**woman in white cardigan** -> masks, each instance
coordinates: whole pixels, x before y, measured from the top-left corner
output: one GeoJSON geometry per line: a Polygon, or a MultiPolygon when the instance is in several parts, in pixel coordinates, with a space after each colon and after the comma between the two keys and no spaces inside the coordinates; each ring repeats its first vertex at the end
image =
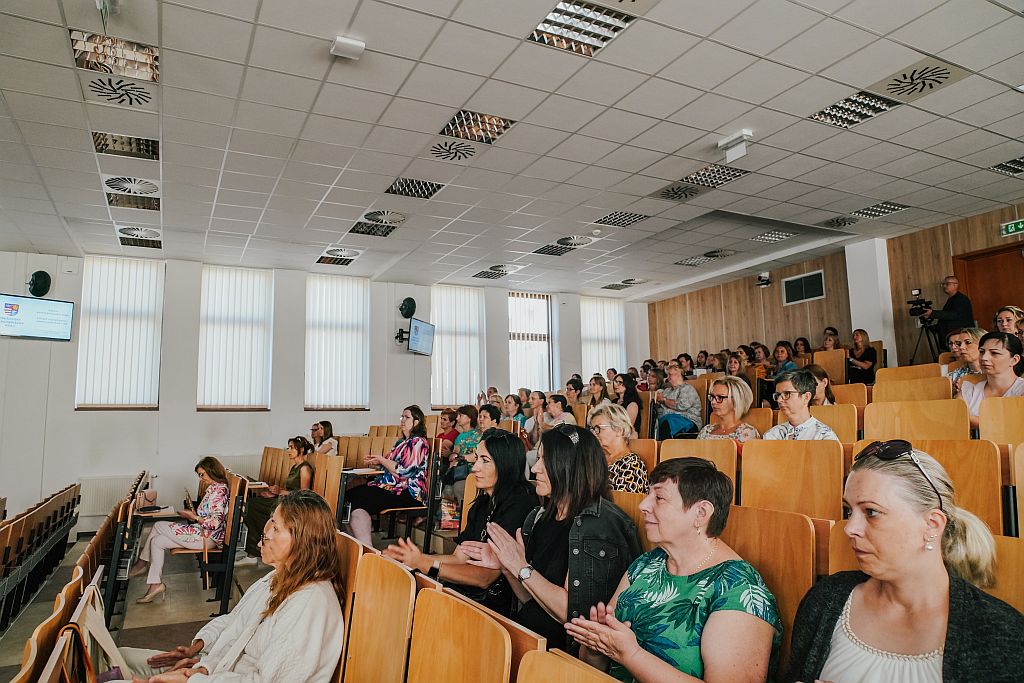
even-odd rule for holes
{"type": "Polygon", "coordinates": [[[214,619],[198,632],[192,644],[166,652],[120,648],[137,683],[284,683],[294,681],[329,683],[343,651],[343,617],[338,598],[342,589],[339,563],[336,554],[334,518],[324,499],[309,490],[300,490],[284,495],[266,527],[260,545],[262,561],[275,569],[252,585],[230,613],[214,619]]]}

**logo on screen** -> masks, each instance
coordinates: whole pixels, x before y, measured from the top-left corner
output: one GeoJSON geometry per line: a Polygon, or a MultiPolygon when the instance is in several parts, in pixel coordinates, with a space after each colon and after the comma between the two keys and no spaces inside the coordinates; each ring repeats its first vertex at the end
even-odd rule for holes
{"type": "Polygon", "coordinates": [[[17,315],[20,308],[20,304],[10,303],[4,303],[4,315],[12,317],[17,315]]]}

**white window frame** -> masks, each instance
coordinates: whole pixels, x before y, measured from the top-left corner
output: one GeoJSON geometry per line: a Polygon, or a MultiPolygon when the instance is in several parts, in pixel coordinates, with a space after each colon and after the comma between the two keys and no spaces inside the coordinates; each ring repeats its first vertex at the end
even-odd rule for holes
{"type": "Polygon", "coordinates": [[[370,283],[368,279],[310,273],[306,280],[305,355],[304,409],[308,411],[348,411],[369,410],[370,394],[370,283]],[[339,291],[329,291],[332,286],[339,291]]]}

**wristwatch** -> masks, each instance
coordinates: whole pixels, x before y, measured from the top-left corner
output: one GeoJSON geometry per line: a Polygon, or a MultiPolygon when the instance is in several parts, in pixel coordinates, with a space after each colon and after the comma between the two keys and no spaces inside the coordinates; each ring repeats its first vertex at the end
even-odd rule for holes
{"type": "Polygon", "coordinates": [[[438,578],[441,565],[442,564],[440,560],[435,560],[432,564],[431,568],[428,570],[427,575],[429,578],[437,580],[438,578]]]}
{"type": "Polygon", "coordinates": [[[527,565],[521,568],[517,574],[517,578],[518,578],[520,582],[524,582],[530,578],[534,571],[534,567],[527,565]]]}

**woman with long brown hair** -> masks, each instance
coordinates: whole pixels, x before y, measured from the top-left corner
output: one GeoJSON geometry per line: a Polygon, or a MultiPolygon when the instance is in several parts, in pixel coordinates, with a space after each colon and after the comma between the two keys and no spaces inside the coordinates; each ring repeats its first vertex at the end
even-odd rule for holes
{"type": "Polygon", "coordinates": [[[260,546],[263,561],[275,570],[253,584],[230,613],[214,619],[198,632],[192,644],[161,653],[130,648],[120,648],[135,678],[150,676],[152,683],[184,683],[190,676],[203,675],[212,683],[246,680],[274,683],[299,680],[305,683],[329,683],[341,654],[344,624],[339,599],[342,589],[340,567],[336,551],[334,517],[325,501],[312,491],[298,490],[283,496],[264,530],[260,546]],[[159,673],[167,667],[175,667],[171,672],[159,673]]]}

